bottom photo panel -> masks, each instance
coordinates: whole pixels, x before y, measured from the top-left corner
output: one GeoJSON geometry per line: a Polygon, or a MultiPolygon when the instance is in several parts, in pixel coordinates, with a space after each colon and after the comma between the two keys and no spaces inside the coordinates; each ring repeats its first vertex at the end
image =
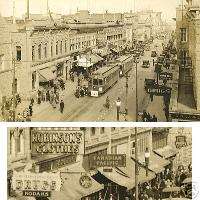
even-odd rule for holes
{"type": "Polygon", "coordinates": [[[167,128],[111,127],[82,127],[78,128],[68,127],[63,128],[59,127],[48,128],[42,127],[15,127],[7,129],[8,137],[8,143],[7,190],[8,200],[160,200],[164,199],[177,200],[181,200],[192,199],[192,128],[167,128]]]}

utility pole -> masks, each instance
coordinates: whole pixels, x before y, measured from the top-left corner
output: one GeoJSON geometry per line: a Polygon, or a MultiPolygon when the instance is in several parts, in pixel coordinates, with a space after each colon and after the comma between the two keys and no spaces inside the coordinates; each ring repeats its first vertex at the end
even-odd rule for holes
{"type": "Polygon", "coordinates": [[[138,85],[137,81],[137,77],[138,73],[137,70],[137,66],[139,58],[137,57],[135,61],[136,63],[135,75],[136,77],[135,78],[136,82],[135,80],[135,86],[136,100],[136,122],[138,122],[138,88],[137,83],[138,85]]]}
{"type": "Polygon", "coordinates": [[[139,173],[138,164],[138,145],[137,138],[138,140],[137,131],[137,127],[135,127],[135,200],[138,200],[138,177],[139,173]]]}
{"type": "Polygon", "coordinates": [[[128,83],[128,79],[129,81],[128,77],[129,79],[128,73],[127,71],[126,78],[126,87],[125,85],[126,89],[126,94],[125,107],[125,112],[127,116],[128,114],[128,86],[129,88],[128,83]]]}

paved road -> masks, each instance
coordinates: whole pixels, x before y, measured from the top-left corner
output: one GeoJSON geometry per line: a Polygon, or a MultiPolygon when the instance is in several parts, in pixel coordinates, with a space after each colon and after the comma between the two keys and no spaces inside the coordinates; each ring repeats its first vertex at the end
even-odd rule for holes
{"type": "MultiPolygon", "coordinates": [[[[121,107],[121,111],[124,111],[125,107],[126,94],[125,93],[126,89],[125,86],[127,78],[123,77],[110,89],[102,96],[97,98],[93,97],[85,97],[77,98],[74,96],[74,92],[76,83],[69,82],[66,89],[65,94],[64,103],[65,101],[65,107],[63,115],[60,113],[58,108],[53,108],[47,104],[45,108],[39,109],[33,117],[32,121],[116,121],[116,101],[119,96],[122,102],[121,107]],[[111,104],[110,109],[103,108],[107,97],[108,95],[110,100],[111,104]]],[[[151,55],[151,50],[145,52],[144,56],[141,58],[137,68],[138,70],[138,74],[137,78],[138,84],[138,110],[141,111],[147,108],[149,101],[149,96],[144,90],[144,78],[155,78],[154,68],[152,62],[150,68],[142,68],[141,66],[143,60],[152,60],[151,55]]],[[[135,74],[135,63],[133,63],[132,69],[129,73],[129,77],[128,104],[128,116],[126,117],[120,114],[120,121],[135,121],[135,115],[136,117],[135,108],[136,102],[135,83],[136,79],[135,74]]],[[[159,52],[161,48],[161,41],[156,40],[151,46],[151,49],[155,49],[155,45],[159,46],[157,49],[159,52]]]]}

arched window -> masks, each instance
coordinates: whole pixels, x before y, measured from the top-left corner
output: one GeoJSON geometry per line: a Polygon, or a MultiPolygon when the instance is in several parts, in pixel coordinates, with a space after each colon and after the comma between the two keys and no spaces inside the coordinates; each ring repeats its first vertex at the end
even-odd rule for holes
{"type": "Polygon", "coordinates": [[[15,155],[15,141],[14,134],[14,130],[10,131],[10,155],[13,156],[15,155]]]}

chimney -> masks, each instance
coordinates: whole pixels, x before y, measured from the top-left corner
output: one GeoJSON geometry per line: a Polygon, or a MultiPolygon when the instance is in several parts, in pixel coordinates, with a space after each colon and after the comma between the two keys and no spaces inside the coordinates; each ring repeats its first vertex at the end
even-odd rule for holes
{"type": "Polygon", "coordinates": [[[27,0],[27,19],[31,18],[30,17],[29,6],[29,0],[27,0]]]}

